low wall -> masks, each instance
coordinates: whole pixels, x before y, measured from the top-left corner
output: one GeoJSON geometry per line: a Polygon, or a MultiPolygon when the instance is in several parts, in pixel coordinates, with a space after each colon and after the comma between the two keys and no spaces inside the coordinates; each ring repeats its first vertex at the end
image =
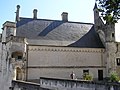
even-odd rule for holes
{"type": "Polygon", "coordinates": [[[106,82],[108,83],[103,82],[99,82],[87,81],[83,81],[73,80],[63,79],[51,78],[41,77],[40,79],[40,83],[41,87],[50,88],[48,89],[57,90],[120,90],[120,84],[118,83],[112,83],[108,82],[110,83],[106,82]]]}
{"type": "Polygon", "coordinates": [[[12,82],[12,87],[10,87],[10,90],[120,90],[120,83],[116,83],[104,82],[99,82],[87,81],[83,81],[75,80],[65,79],[51,78],[41,77],[40,80],[40,84],[38,83],[28,82],[24,81],[14,80],[12,82]]]}
{"type": "Polygon", "coordinates": [[[40,87],[40,84],[29,82],[16,80],[13,80],[12,83],[12,87],[10,87],[10,90],[51,90],[49,89],[48,89],[40,87]]]}

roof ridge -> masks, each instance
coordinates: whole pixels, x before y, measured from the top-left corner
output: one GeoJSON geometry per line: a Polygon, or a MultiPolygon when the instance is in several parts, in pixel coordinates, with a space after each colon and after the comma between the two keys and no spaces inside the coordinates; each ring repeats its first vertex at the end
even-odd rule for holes
{"type": "Polygon", "coordinates": [[[55,21],[67,23],[73,23],[82,24],[86,24],[95,25],[92,23],[80,22],[73,21],[69,21],[65,22],[61,20],[57,20],[47,19],[36,19],[23,17],[20,17],[20,19],[29,19],[34,20],[38,20],[51,21],[55,21]]]}

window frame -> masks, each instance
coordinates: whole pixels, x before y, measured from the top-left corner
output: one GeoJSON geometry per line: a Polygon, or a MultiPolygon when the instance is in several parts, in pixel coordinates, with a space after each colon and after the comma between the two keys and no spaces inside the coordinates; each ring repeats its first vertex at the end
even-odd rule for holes
{"type": "Polygon", "coordinates": [[[17,56],[18,61],[19,60],[22,59],[22,56],[18,55],[20,56],[17,56]]]}
{"type": "Polygon", "coordinates": [[[89,69],[85,69],[87,70],[83,70],[83,75],[89,74],[89,69]]]}
{"type": "Polygon", "coordinates": [[[118,58],[116,58],[116,62],[117,66],[120,66],[120,57],[118,58]]]}

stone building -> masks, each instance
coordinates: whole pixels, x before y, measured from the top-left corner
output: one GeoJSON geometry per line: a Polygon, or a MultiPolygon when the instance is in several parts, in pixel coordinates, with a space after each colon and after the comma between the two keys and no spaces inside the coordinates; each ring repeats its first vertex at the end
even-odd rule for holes
{"type": "Polygon", "coordinates": [[[120,45],[119,43],[115,41],[115,28],[113,24],[108,24],[110,23],[105,24],[102,20],[99,15],[99,12],[96,4],[93,10],[94,12],[94,24],[90,23],[77,22],[73,22],[68,20],[68,12],[64,12],[60,15],[62,16],[62,20],[58,20],[40,19],[37,18],[37,11],[38,10],[34,9],[33,14],[33,18],[29,18],[21,17],[19,15],[20,7],[18,4],[16,14],[16,22],[6,21],[3,25],[3,31],[2,31],[0,47],[1,47],[1,63],[0,70],[3,72],[8,72],[6,73],[2,73],[0,74],[4,74],[3,77],[9,73],[12,75],[8,77],[10,78],[12,76],[13,79],[22,80],[35,80],[40,78],[38,77],[47,77],[66,78],[70,79],[70,75],[73,70],[75,74],[77,79],[81,79],[85,73],[88,73],[94,77],[92,78],[99,80],[103,80],[103,78],[108,77],[111,72],[117,72],[120,76],[120,45]]]}

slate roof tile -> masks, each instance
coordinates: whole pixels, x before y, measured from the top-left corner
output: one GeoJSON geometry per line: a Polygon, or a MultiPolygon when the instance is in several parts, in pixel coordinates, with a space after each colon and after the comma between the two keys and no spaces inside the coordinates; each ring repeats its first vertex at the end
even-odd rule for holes
{"type": "Polygon", "coordinates": [[[90,23],[71,22],[67,22],[56,20],[39,19],[25,18],[21,18],[21,20],[16,24],[17,28],[17,36],[24,37],[29,38],[27,39],[44,40],[48,40],[65,41],[71,41],[75,42],[68,45],[67,46],[73,47],[77,47],[94,48],[104,48],[104,47],[98,35],[95,31],[94,29],[94,25],[90,23]]]}

